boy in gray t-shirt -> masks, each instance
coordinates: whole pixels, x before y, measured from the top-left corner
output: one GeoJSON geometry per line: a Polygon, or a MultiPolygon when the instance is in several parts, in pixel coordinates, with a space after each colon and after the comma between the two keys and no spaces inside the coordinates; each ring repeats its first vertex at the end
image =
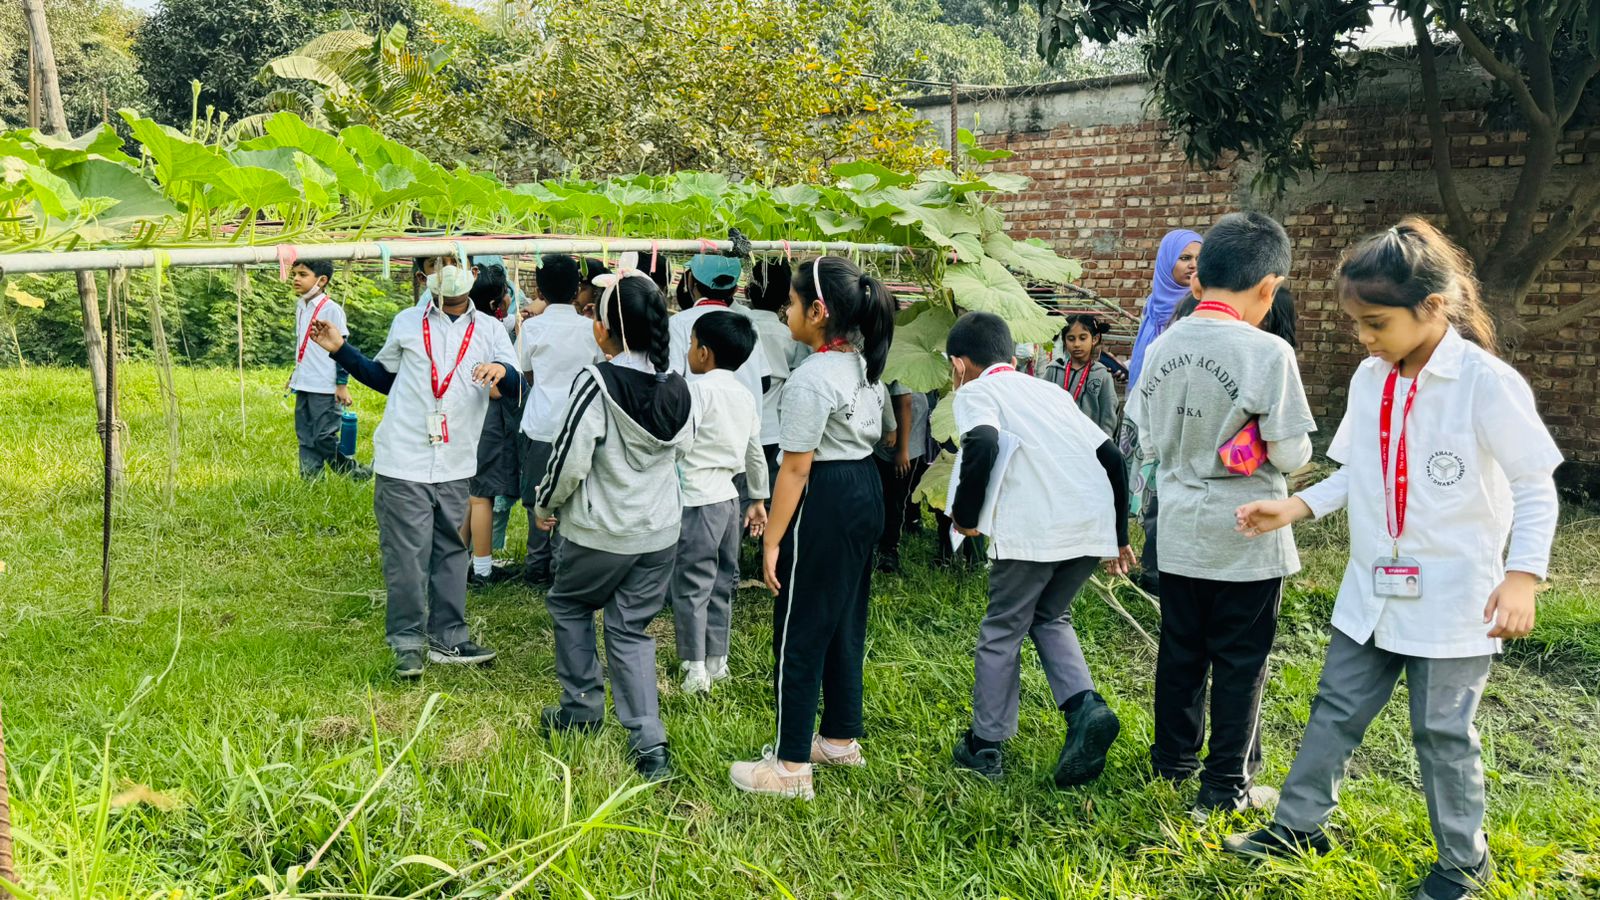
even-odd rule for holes
{"type": "Polygon", "coordinates": [[[1159,547],[1162,626],[1155,685],[1155,730],[1151,758],[1156,773],[1180,782],[1202,768],[1197,754],[1205,740],[1207,672],[1212,678],[1211,734],[1194,813],[1201,820],[1213,811],[1253,808],[1276,800],[1270,789],[1251,785],[1260,760],[1259,711],[1267,659],[1274,637],[1284,578],[1300,569],[1292,534],[1285,528],[1274,541],[1249,541],[1235,531],[1235,509],[1250,501],[1286,497],[1284,474],[1310,461],[1313,423],[1292,349],[1280,339],[1257,329],[1289,267],[1290,245],[1282,226],[1261,213],[1224,215],[1206,234],[1194,288],[1201,301],[1194,314],[1173,326],[1147,350],[1141,379],[1129,392],[1127,416],[1138,424],[1142,454],[1159,462],[1159,547]],[[1218,449],[1253,421],[1259,429],[1266,457],[1250,475],[1229,471],[1218,449]]]}

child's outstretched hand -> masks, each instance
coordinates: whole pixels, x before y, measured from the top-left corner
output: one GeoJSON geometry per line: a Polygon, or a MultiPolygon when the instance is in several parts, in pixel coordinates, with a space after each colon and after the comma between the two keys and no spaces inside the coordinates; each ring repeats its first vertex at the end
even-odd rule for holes
{"type": "Polygon", "coordinates": [[[1136,559],[1130,546],[1125,545],[1119,548],[1118,556],[1104,561],[1105,571],[1114,576],[1125,576],[1133,569],[1136,563],[1136,559]]]}
{"type": "Polygon", "coordinates": [[[744,526],[747,532],[753,537],[762,537],[767,523],[768,517],[764,502],[758,500],[753,502],[744,517],[744,526]]]}
{"type": "Polygon", "coordinates": [[[1305,502],[1296,497],[1291,497],[1285,500],[1258,501],[1243,505],[1236,510],[1237,531],[1252,538],[1280,529],[1312,516],[1312,512],[1305,502]]]}
{"type": "Polygon", "coordinates": [[[1494,626],[1488,633],[1487,637],[1515,639],[1530,634],[1535,622],[1537,580],[1532,574],[1514,571],[1507,573],[1505,579],[1491,594],[1484,611],[1484,624],[1495,622],[1494,626]]]}
{"type": "Polygon", "coordinates": [[[503,365],[496,363],[481,363],[473,368],[472,376],[474,383],[486,387],[494,387],[505,377],[506,371],[503,365]]]}
{"type": "Polygon", "coordinates": [[[314,320],[310,326],[310,335],[312,340],[330,354],[338,351],[345,344],[345,338],[331,323],[325,320],[314,320]]]}

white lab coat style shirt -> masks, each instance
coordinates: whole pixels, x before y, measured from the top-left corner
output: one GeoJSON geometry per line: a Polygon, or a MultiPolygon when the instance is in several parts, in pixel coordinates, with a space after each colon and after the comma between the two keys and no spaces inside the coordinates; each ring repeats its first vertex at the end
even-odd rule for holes
{"type": "Polygon", "coordinates": [[[730,370],[714,369],[690,384],[692,439],[680,464],[683,504],[688,509],[738,498],[733,477],[744,473],[750,499],[765,499],[769,494],[769,475],[760,438],[761,421],[757,406],[730,370]]]}
{"type": "Polygon", "coordinates": [[[374,433],[374,472],[387,477],[422,483],[440,483],[473,477],[477,470],[477,448],[489,400],[489,388],[472,382],[472,370],[481,363],[501,363],[511,372],[516,364],[512,346],[497,318],[472,308],[454,321],[432,306],[405,309],[395,316],[385,343],[373,360],[395,375],[382,419],[374,433]],[[433,360],[442,385],[464,343],[469,325],[474,323],[471,340],[440,402],[434,400],[428,355],[424,352],[423,315],[428,316],[433,360]],[[445,414],[449,440],[439,444],[429,443],[428,417],[438,405],[445,414]]]}
{"type": "Polygon", "coordinates": [[[986,424],[1017,439],[1019,445],[1002,474],[995,503],[993,533],[988,535],[990,558],[1050,562],[1086,557],[1111,558],[1118,555],[1112,488],[1096,452],[1107,439],[1099,427],[1079,410],[1071,395],[1053,384],[1007,368],[992,367],[979,378],[965,384],[954,393],[954,414],[959,435],[986,424]]]}
{"type": "MultiPolygon", "coordinates": [[[[1394,552],[1387,521],[1391,502],[1385,488],[1378,445],[1383,387],[1393,367],[1375,357],[1364,360],[1350,380],[1347,410],[1327,454],[1343,467],[1328,479],[1298,494],[1318,518],[1348,505],[1351,554],[1335,606],[1332,625],[1359,644],[1371,638],[1379,648],[1403,655],[1428,658],[1455,658],[1490,655],[1501,650],[1501,641],[1487,636],[1493,625],[1481,621],[1488,598],[1510,569],[1545,578],[1559,509],[1552,474],[1563,458],[1538,415],[1529,385],[1513,368],[1450,330],[1418,376],[1415,399],[1404,429],[1408,453],[1408,502],[1398,553],[1420,563],[1422,597],[1410,599],[1383,598],[1375,595],[1372,566],[1394,552]]],[[[1398,379],[1389,429],[1397,444],[1408,383],[1398,379]]],[[[1395,479],[1396,454],[1390,450],[1390,480],[1395,479]]]]}
{"type": "Polygon", "coordinates": [[[757,352],[765,355],[769,370],[769,387],[762,397],[762,419],[761,440],[764,445],[773,445],[779,442],[781,430],[779,416],[783,387],[793,369],[813,352],[810,347],[795,340],[788,326],[775,311],[757,310],[737,304],[730,308],[749,317],[755,326],[757,337],[757,352]]]}
{"type": "MultiPolygon", "coordinates": [[[[732,311],[729,305],[718,301],[703,300],[694,306],[669,317],[669,369],[681,375],[691,384],[704,376],[691,373],[688,368],[687,359],[694,322],[704,315],[719,311],[732,311]]],[[[763,400],[762,379],[772,374],[765,354],[759,351],[759,345],[735,374],[740,383],[746,387],[759,408],[763,400]]]]}
{"type": "Polygon", "coordinates": [[[328,322],[348,339],[348,331],[345,313],[340,305],[323,293],[309,300],[296,300],[296,315],[295,348],[298,355],[303,341],[304,351],[297,362],[289,381],[290,391],[330,395],[335,393],[337,366],[329,353],[307,336],[313,319],[328,322]]]}
{"type": "Polygon", "coordinates": [[[571,304],[549,304],[543,313],[525,320],[518,340],[521,371],[531,375],[532,380],[520,427],[523,434],[534,441],[553,442],[560,428],[560,417],[570,394],[573,382],[585,367],[605,361],[605,356],[595,341],[593,333],[594,320],[579,314],[571,304]]]}

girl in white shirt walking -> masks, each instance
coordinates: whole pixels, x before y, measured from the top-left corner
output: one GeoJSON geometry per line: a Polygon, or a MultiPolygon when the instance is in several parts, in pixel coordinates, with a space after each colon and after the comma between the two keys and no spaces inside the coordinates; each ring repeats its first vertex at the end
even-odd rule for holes
{"type": "Polygon", "coordinates": [[[1558,510],[1553,471],[1563,460],[1538,415],[1527,381],[1493,354],[1495,338],[1466,255],[1426,221],[1413,217],[1349,250],[1336,273],[1340,300],[1369,356],[1350,381],[1347,411],[1327,454],[1342,466],[1333,476],[1287,500],[1251,503],[1238,510],[1239,529],[1251,537],[1348,506],[1351,554],[1334,610],[1332,639],[1307,730],[1270,827],[1226,839],[1227,850],[1254,857],[1326,850],[1325,824],[1334,808],[1347,765],[1371,721],[1387,703],[1402,672],[1407,675],[1413,736],[1439,858],[1414,896],[1420,900],[1455,900],[1477,894],[1493,874],[1483,824],[1485,797],[1481,748],[1474,718],[1493,658],[1504,638],[1524,637],[1534,624],[1536,584],[1546,575],[1558,510]]]}

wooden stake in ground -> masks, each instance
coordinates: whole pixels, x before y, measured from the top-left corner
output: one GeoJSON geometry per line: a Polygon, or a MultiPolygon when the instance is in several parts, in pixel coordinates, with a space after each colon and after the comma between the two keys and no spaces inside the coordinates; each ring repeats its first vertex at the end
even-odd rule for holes
{"type": "Polygon", "coordinates": [[[3,723],[3,705],[0,705],[0,878],[12,884],[17,883],[12,850],[10,808],[8,795],[3,723]]]}
{"type": "MultiPolygon", "coordinates": [[[[114,411],[107,399],[97,286],[93,274],[87,271],[78,271],[77,278],[86,351],[97,407],[99,429],[109,431],[114,476],[120,481],[124,472],[120,436],[117,432],[114,411]]],[[[29,68],[35,72],[48,130],[64,138],[71,137],[61,96],[55,56],[42,0],[22,0],[24,18],[30,38],[29,50],[33,63],[29,68]]]]}
{"type": "MultiPolygon", "coordinates": [[[[104,475],[101,614],[109,614],[109,599],[111,583],[111,552],[113,497],[116,484],[112,439],[114,428],[102,431],[104,475]]],[[[116,386],[115,379],[117,296],[126,286],[126,270],[121,270],[108,277],[108,337],[105,358],[108,403],[115,409],[116,386]]]]}

